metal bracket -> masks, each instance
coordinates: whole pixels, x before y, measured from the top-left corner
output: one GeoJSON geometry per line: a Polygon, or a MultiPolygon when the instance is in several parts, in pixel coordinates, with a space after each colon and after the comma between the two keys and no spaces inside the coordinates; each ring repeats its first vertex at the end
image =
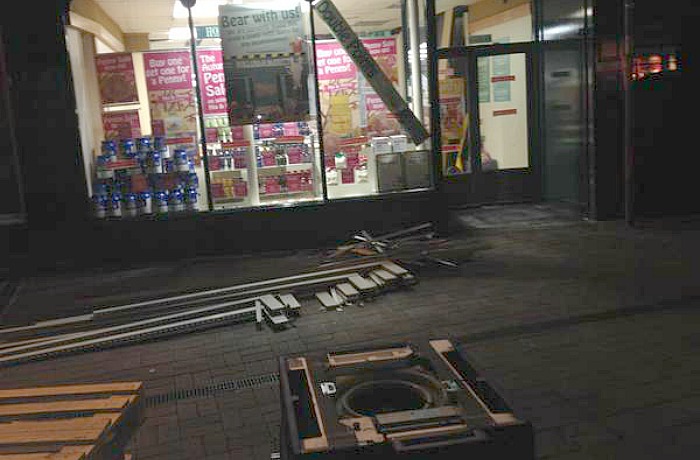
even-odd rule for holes
{"type": "Polygon", "coordinates": [[[332,396],[336,394],[337,392],[337,388],[334,382],[322,382],[320,385],[321,390],[324,395],[328,396],[332,396]]]}

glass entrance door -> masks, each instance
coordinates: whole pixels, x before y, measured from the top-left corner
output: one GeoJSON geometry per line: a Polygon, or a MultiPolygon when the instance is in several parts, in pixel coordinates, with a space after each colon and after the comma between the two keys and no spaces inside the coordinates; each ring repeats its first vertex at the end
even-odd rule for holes
{"type": "Polygon", "coordinates": [[[444,188],[451,204],[472,204],[525,201],[534,201],[539,194],[535,171],[534,117],[533,65],[530,45],[498,45],[440,50],[439,67],[439,92],[444,188]]]}

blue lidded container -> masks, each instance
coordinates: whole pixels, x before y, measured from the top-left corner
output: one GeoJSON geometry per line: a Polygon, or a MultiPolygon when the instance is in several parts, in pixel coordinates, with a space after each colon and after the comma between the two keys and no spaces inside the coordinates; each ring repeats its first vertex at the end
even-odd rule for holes
{"type": "Polygon", "coordinates": [[[124,139],[121,143],[121,149],[123,154],[125,158],[131,159],[135,157],[137,153],[136,145],[133,139],[124,139]]]}
{"type": "Polygon", "coordinates": [[[169,210],[176,212],[181,212],[185,210],[185,199],[184,194],[182,189],[178,187],[172,190],[169,197],[169,210]]]}
{"type": "Polygon", "coordinates": [[[175,149],[175,167],[176,171],[181,172],[189,172],[189,163],[188,158],[187,151],[183,149],[175,149]]]}
{"type": "Polygon", "coordinates": [[[111,196],[111,217],[122,217],[121,194],[114,191],[111,196]]]}
{"type": "Polygon", "coordinates": [[[155,193],[156,212],[160,214],[164,214],[168,213],[169,209],[168,204],[168,195],[164,190],[160,190],[155,193]]]}
{"type": "Polygon", "coordinates": [[[163,172],[162,162],[160,154],[158,151],[153,151],[149,153],[149,173],[154,174],[159,174],[163,172]]]}
{"type": "Polygon", "coordinates": [[[124,198],[126,216],[131,217],[137,217],[138,213],[139,204],[137,196],[135,193],[127,193],[124,198]]]}
{"type": "Polygon", "coordinates": [[[95,217],[100,219],[104,219],[107,215],[109,207],[109,200],[107,194],[95,194],[92,198],[94,213],[95,217]]]}
{"type": "Polygon", "coordinates": [[[197,188],[193,187],[188,187],[186,191],[185,198],[186,209],[189,211],[197,211],[197,205],[198,195],[197,188]]]}
{"type": "Polygon", "coordinates": [[[140,214],[145,215],[152,214],[153,210],[152,201],[152,196],[149,191],[145,191],[140,193],[139,197],[140,205],[140,214]]]}

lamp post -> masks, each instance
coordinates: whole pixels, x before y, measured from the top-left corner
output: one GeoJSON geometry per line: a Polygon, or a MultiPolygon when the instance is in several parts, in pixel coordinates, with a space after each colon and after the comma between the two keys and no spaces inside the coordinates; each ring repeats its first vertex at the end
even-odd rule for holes
{"type": "MultiPolygon", "coordinates": [[[[207,146],[205,125],[203,115],[203,108],[200,94],[196,94],[196,98],[198,111],[198,118],[201,137],[201,143],[203,155],[202,157],[204,168],[204,174],[207,196],[207,202],[209,211],[213,211],[213,206],[211,193],[209,167],[207,146]]],[[[196,0],[180,0],[181,4],[188,10],[188,21],[190,33],[190,43],[193,66],[194,77],[198,91],[201,87],[199,75],[196,48],[196,36],[193,23],[192,8],[196,3],[196,0]]]]}

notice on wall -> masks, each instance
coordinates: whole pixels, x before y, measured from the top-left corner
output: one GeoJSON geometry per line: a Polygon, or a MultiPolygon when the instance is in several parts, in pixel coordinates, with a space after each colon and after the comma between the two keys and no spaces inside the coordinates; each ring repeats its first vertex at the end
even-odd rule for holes
{"type": "Polygon", "coordinates": [[[199,78],[201,86],[200,91],[200,95],[202,103],[202,110],[204,115],[226,115],[228,112],[228,106],[226,96],[226,89],[223,62],[223,52],[219,49],[213,49],[209,50],[198,50],[197,54],[199,78]]]}
{"type": "Polygon", "coordinates": [[[143,53],[148,94],[150,104],[152,124],[158,127],[167,138],[194,138],[196,133],[197,113],[195,96],[192,81],[192,65],[189,51],[172,51],[143,53]]]}
{"type": "Polygon", "coordinates": [[[442,141],[443,145],[455,144],[459,145],[462,141],[464,121],[465,117],[465,79],[456,75],[439,80],[439,98],[442,141]]]}
{"type": "Polygon", "coordinates": [[[478,103],[486,103],[490,102],[491,96],[490,64],[490,57],[479,57],[477,60],[477,67],[478,103]]]}
{"type": "Polygon", "coordinates": [[[491,57],[492,66],[493,98],[494,102],[511,102],[511,80],[506,78],[498,78],[512,75],[511,74],[511,56],[507,54],[499,55],[491,57]]]}
{"type": "Polygon", "coordinates": [[[141,137],[140,120],[138,110],[131,110],[133,111],[111,112],[103,113],[103,126],[105,134],[105,139],[124,139],[141,137]]]}
{"type": "Polygon", "coordinates": [[[96,56],[95,61],[102,104],[134,103],[138,101],[138,96],[132,57],[131,53],[116,53],[112,54],[103,54],[96,56]]]}
{"type": "Polygon", "coordinates": [[[267,123],[308,120],[309,114],[309,91],[308,86],[309,64],[305,42],[301,8],[300,4],[290,8],[250,8],[240,5],[220,5],[219,10],[219,25],[223,51],[223,59],[230,125],[250,124],[256,122],[267,123]]]}
{"type": "MultiPolygon", "coordinates": [[[[399,134],[401,130],[400,124],[366,80],[362,76],[344,48],[335,40],[317,42],[316,54],[323,126],[324,126],[324,149],[330,154],[335,154],[341,138],[349,138],[363,136],[385,136],[399,134]]],[[[397,54],[396,39],[392,37],[372,39],[362,39],[363,43],[392,84],[398,84],[397,54]]]]}

